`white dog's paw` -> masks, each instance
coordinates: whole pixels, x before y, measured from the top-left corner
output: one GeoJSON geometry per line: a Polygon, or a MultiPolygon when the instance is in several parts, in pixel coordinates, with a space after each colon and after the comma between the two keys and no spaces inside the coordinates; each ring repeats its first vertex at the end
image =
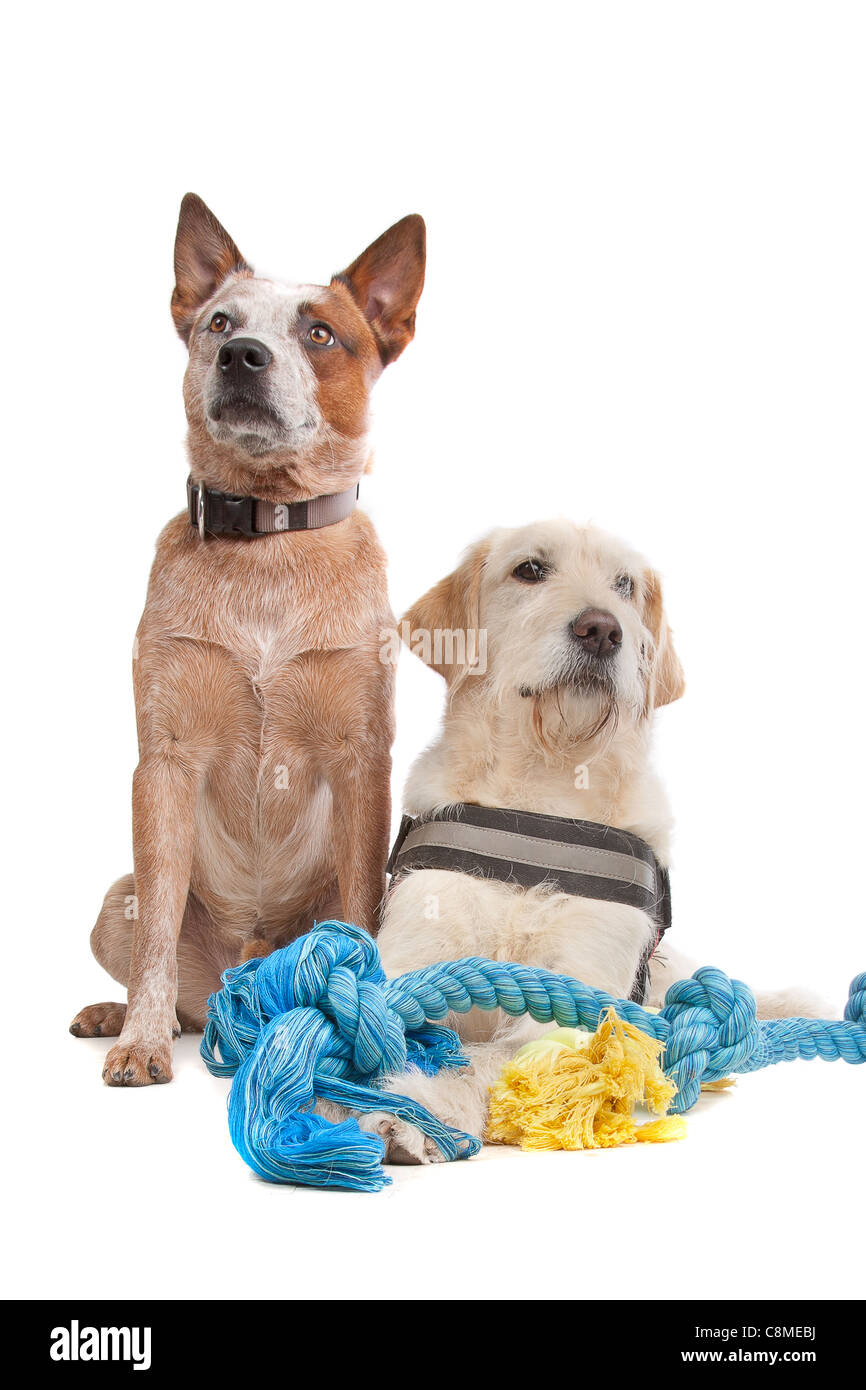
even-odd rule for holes
{"type": "Polygon", "coordinates": [[[383,1162],[387,1164],[414,1165],[438,1163],[445,1161],[435,1141],[427,1137],[415,1126],[384,1110],[357,1116],[361,1129],[380,1135],[386,1145],[383,1162]]]}

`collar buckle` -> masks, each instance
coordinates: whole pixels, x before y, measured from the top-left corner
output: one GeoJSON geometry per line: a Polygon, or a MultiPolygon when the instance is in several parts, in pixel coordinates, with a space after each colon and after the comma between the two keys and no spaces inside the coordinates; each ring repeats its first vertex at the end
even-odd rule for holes
{"type": "Polygon", "coordinates": [[[205,489],[198,483],[194,483],[191,476],[187,480],[188,517],[190,525],[196,528],[202,541],[205,537],[206,523],[206,508],[205,489]]]}

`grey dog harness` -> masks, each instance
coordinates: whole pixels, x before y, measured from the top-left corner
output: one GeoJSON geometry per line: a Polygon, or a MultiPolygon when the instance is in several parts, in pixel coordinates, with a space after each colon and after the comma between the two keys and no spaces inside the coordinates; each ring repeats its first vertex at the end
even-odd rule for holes
{"type": "Polygon", "coordinates": [[[643,1004],[647,996],[650,958],[671,922],[670,877],[646,842],[630,832],[594,822],[516,810],[459,803],[417,818],[404,816],[386,868],[394,878],[415,869],[441,869],[465,873],[524,887],[543,886],[582,898],[620,903],[642,909],[656,925],[656,934],[639,966],[630,997],[643,1004]]]}

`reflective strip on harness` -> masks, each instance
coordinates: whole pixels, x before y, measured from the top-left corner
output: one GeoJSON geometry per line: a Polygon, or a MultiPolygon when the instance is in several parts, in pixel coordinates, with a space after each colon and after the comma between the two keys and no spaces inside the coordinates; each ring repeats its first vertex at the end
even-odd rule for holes
{"type": "Polygon", "coordinates": [[[438,869],[471,874],[524,887],[544,886],[582,898],[620,903],[643,910],[657,925],[657,934],[638,970],[631,997],[643,1000],[647,995],[649,958],[671,922],[669,876],[646,841],[626,831],[589,821],[461,803],[418,818],[404,816],[387,868],[396,877],[411,870],[438,869]]]}

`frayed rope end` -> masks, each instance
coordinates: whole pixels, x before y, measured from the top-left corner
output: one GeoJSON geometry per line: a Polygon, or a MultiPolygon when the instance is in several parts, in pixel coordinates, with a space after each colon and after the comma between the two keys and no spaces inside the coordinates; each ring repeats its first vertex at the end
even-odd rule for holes
{"type": "Polygon", "coordinates": [[[523,1149],[574,1150],[612,1147],[643,1142],[668,1142],[685,1136],[685,1121],[664,1115],[676,1095],[676,1088],[660,1067],[663,1043],[623,1020],[610,1008],[605,1011],[594,1036],[583,1030],[560,1029],[523,1048],[504,1070],[492,1093],[486,1138],[491,1142],[520,1145],[523,1149]],[[665,1118],[641,1125],[633,1118],[638,1104],[665,1118]]]}

